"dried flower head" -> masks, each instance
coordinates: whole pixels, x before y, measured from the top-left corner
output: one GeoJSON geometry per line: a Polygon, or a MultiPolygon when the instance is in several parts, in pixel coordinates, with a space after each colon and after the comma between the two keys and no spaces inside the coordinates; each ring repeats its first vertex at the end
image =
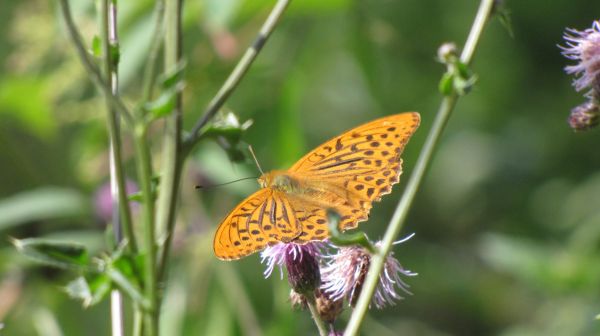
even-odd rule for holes
{"type": "Polygon", "coordinates": [[[333,299],[328,295],[320,291],[316,298],[316,305],[318,313],[322,320],[332,325],[341,313],[343,309],[343,299],[333,299]]]}
{"type": "Polygon", "coordinates": [[[300,294],[296,292],[292,289],[290,292],[290,296],[289,297],[291,305],[293,309],[306,309],[307,307],[307,300],[305,295],[300,294]]]}
{"type": "Polygon", "coordinates": [[[282,279],[283,277],[283,272],[282,268],[284,263],[288,272],[288,281],[293,290],[300,294],[307,294],[312,292],[320,286],[321,282],[319,263],[318,261],[321,255],[321,243],[312,242],[307,244],[285,243],[280,243],[266,248],[261,254],[262,262],[267,264],[267,268],[264,273],[265,277],[269,277],[272,274],[274,267],[279,265],[282,279]]]}
{"type": "Polygon", "coordinates": [[[568,121],[569,125],[576,131],[582,131],[587,130],[594,127],[598,125],[600,121],[600,109],[597,105],[592,102],[586,102],[572,109],[568,121]]]}
{"type": "MultiPolygon", "coordinates": [[[[336,300],[346,298],[350,306],[354,306],[362,289],[370,264],[371,256],[367,249],[357,246],[343,247],[339,249],[338,253],[330,257],[328,264],[322,268],[322,278],[323,284],[320,289],[332,299],[336,300]]],[[[396,300],[402,299],[402,296],[397,293],[397,288],[409,295],[408,286],[401,278],[400,275],[413,276],[417,274],[403,268],[397,259],[393,255],[392,251],[386,259],[383,271],[379,277],[379,282],[373,297],[372,302],[379,310],[387,305],[393,305],[396,300]]]]}
{"type": "Polygon", "coordinates": [[[570,59],[579,63],[565,67],[565,71],[569,74],[574,74],[580,76],[572,83],[577,91],[581,91],[587,88],[593,89],[592,95],[598,97],[598,92],[600,77],[600,21],[595,21],[591,28],[580,31],[573,29],[568,29],[564,36],[567,47],[561,47],[563,55],[570,59]]]}

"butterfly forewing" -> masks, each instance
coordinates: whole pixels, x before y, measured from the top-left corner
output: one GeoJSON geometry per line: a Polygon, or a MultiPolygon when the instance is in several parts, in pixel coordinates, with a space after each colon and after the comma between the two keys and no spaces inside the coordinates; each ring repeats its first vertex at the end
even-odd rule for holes
{"type": "Polygon", "coordinates": [[[260,250],[267,246],[282,241],[291,241],[301,234],[300,225],[287,199],[280,193],[269,188],[265,188],[258,191],[240,203],[223,221],[217,230],[213,244],[215,255],[220,258],[228,260],[240,258],[260,250]]]}
{"type": "Polygon", "coordinates": [[[341,135],[326,142],[300,159],[296,164],[289,169],[290,173],[298,174],[308,180],[321,180],[344,190],[349,204],[353,209],[343,211],[340,215],[353,217],[339,223],[342,229],[354,228],[358,221],[365,220],[371,207],[371,203],[391,191],[391,186],[399,181],[399,176],[402,170],[400,156],[407,142],[420,123],[419,113],[404,113],[378,119],[350,130],[341,135]]]}

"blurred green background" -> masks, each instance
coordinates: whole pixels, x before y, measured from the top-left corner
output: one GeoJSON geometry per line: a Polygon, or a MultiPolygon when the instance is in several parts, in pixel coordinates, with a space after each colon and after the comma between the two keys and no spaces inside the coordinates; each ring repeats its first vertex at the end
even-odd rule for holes
{"type": "MultiPolygon", "coordinates": [[[[506,1],[511,13],[513,36],[495,19],[488,25],[472,66],[480,79],[470,94],[460,100],[402,234],[417,233],[411,241],[395,247],[395,254],[405,267],[420,274],[408,279],[413,295],[384,311],[372,311],[363,328],[363,335],[600,335],[600,266],[600,161],[597,130],[575,134],[565,122],[570,109],[585,100],[571,88],[559,47],[565,27],[585,29],[600,15],[600,3],[592,0],[506,1]]],[[[60,289],[75,275],[39,266],[16,254],[7,237],[51,237],[82,242],[99,254],[105,251],[105,221],[94,202],[98,191],[108,180],[107,143],[104,103],[91,84],[66,37],[55,1],[30,0],[0,2],[0,207],[0,319],[7,335],[109,335],[110,329],[108,302],[85,310],[60,289]]],[[[404,153],[404,180],[372,212],[370,221],[361,225],[374,238],[381,237],[429,129],[441,98],[436,87],[444,68],[433,59],[442,42],[464,43],[479,1],[413,0],[298,0],[292,3],[279,28],[226,106],[243,120],[255,120],[243,139],[254,147],[264,169],[286,168],[308,150],[344,130],[377,117],[403,111],[419,111],[424,121],[404,153]]],[[[258,187],[253,180],[200,192],[193,190],[196,183],[218,183],[258,174],[253,163],[233,164],[216,144],[207,141],[198,146],[188,162],[182,182],[182,199],[162,323],[166,335],[305,335],[317,333],[307,313],[290,310],[288,283],[277,276],[264,280],[258,254],[236,262],[219,262],[212,254],[212,235],[220,219],[243,197],[258,187]]],[[[191,127],[252,39],[275,1],[257,0],[187,0],[185,6],[185,57],[188,61],[184,97],[186,130],[191,127]]],[[[132,103],[140,94],[140,76],[152,28],[151,0],[120,1],[121,91],[132,103]]],[[[77,22],[87,42],[98,31],[93,1],[71,1],[77,22]]],[[[131,160],[131,143],[125,142],[125,156],[131,160]]],[[[158,123],[153,134],[160,135],[161,127],[158,123]]],[[[347,310],[338,325],[345,325],[347,310]]],[[[129,161],[130,178],[136,178],[129,161]]]]}

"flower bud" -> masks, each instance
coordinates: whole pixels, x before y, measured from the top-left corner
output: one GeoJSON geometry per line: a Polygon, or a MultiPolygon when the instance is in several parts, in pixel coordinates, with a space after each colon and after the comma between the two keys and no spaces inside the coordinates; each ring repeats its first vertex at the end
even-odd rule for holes
{"type": "Polygon", "coordinates": [[[448,63],[453,59],[457,57],[457,47],[455,43],[449,42],[445,42],[447,43],[443,43],[438,49],[437,52],[437,56],[440,62],[444,63],[448,63]]]}
{"type": "Polygon", "coordinates": [[[572,109],[568,121],[570,127],[577,131],[583,131],[588,130],[598,125],[600,121],[600,111],[599,107],[592,102],[587,102],[572,109]]]}

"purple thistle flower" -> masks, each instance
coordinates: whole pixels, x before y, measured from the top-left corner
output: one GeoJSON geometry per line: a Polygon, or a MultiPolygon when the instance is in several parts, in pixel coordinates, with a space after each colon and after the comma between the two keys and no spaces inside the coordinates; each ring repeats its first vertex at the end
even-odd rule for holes
{"type": "MultiPolygon", "coordinates": [[[[322,268],[322,278],[323,284],[320,289],[333,300],[348,299],[350,306],[354,306],[362,289],[370,264],[371,256],[367,249],[357,246],[341,247],[335,255],[329,257],[330,259],[327,265],[322,268]]],[[[393,252],[390,252],[386,259],[383,271],[379,277],[379,282],[373,297],[372,302],[379,310],[388,305],[393,305],[396,300],[402,299],[402,296],[397,293],[397,288],[408,294],[411,294],[408,290],[409,285],[402,280],[400,275],[409,276],[415,276],[417,274],[403,268],[397,259],[393,257],[393,252]]]]}
{"type": "Polygon", "coordinates": [[[299,244],[291,242],[292,243],[280,243],[268,247],[261,252],[261,262],[265,263],[267,267],[264,273],[265,277],[270,277],[275,267],[279,265],[281,277],[283,279],[283,265],[285,264],[288,274],[288,281],[293,290],[300,294],[306,294],[311,293],[320,286],[321,280],[319,266],[319,260],[321,256],[322,243],[314,242],[310,242],[306,244],[299,244]]]}
{"type": "Polygon", "coordinates": [[[592,89],[585,95],[588,101],[572,109],[568,121],[569,125],[576,131],[587,130],[594,127],[599,123],[600,113],[600,21],[595,21],[591,28],[580,31],[573,29],[568,29],[564,36],[567,47],[560,46],[563,55],[568,58],[579,63],[565,67],[565,71],[569,74],[574,74],[579,77],[574,80],[573,85],[578,92],[588,88],[592,89]]]}
{"type": "Polygon", "coordinates": [[[591,28],[580,31],[574,29],[568,28],[564,36],[567,47],[561,47],[563,56],[579,63],[565,67],[565,71],[569,74],[580,75],[573,84],[577,91],[581,91],[588,88],[598,89],[600,77],[600,21],[595,21],[591,28]]]}

